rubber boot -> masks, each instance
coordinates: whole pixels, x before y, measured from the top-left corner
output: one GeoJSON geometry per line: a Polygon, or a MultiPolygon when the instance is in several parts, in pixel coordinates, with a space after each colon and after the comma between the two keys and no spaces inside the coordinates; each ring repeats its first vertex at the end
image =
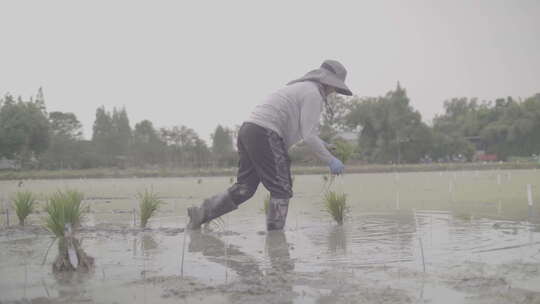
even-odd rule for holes
{"type": "Polygon", "coordinates": [[[286,220],[288,210],[289,200],[290,199],[270,198],[266,220],[267,228],[268,231],[275,230],[280,230],[284,227],[286,220]]]}
{"type": "Polygon", "coordinates": [[[224,193],[216,195],[207,199],[202,203],[200,207],[193,206],[188,208],[188,214],[190,221],[188,224],[188,229],[195,230],[200,229],[201,225],[229,212],[238,208],[236,204],[232,200],[228,192],[224,192],[224,193]]]}

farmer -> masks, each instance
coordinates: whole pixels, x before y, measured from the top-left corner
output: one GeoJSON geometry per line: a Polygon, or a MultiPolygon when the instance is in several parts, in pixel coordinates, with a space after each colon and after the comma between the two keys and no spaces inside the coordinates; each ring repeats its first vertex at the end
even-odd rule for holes
{"type": "Polygon", "coordinates": [[[328,165],[332,174],[339,175],[344,171],[344,164],[329,152],[325,143],[318,137],[318,125],[323,107],[328,95],[334,92],[345,95],[353,95],[345,83],[347,72],[343,65],[334,60],[325,60],[319,68],[311,71],[301,78],[292,81],[271,95],[254,109],[248,119],[244,122],[239,131],[237,141],[239,157],[239,166],[236,183],[223,193],[208,198],[198,207],[188,207],[189,229],[199,229],[201,225],[238,208],[240,204],[252,197],[261,181],[271,195],[266,218],[267,230],[280,230],[284,227],[287,215],[289,200],[293,196],[288,149],[302,140],[319,159],[328,165]]]}

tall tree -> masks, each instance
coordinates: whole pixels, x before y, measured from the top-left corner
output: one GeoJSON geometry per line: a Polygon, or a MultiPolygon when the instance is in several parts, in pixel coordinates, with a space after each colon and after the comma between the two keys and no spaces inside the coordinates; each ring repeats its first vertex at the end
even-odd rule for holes
{"type": "Polygon", "coordinates": [[[362,157],[369,161],[382,162],[416,162],[429,152],[431,141],[430,128],[422,122],[420,113],[412,108],[405,90],[398,82],[396,89],[387,93],[384,97],[377,97],[357,98],[351,101],[351,109],[344,119],[346,124],[353,129],[361,125],[362,131],[358,141],[362,157]]]}
{"type": "Polygon", "coordinates": [[[132,161],[135,165],[140,166],[144,164],[159,164],[162,158],[164,149],[166,145],[159,137],[151,121],[147,120],[143,120],[135,125],[133,133],[133,151],[131,155],[132,161]]]}
{"type": "Polygon", "coordinates": [[[27,167],[32,159],[37,159],[47,148],[49,144],[49,123],[43,101],[24,101],[19,97],[17,101],[10,95],[6,95],[1,103],[0,116],[0,156],[17,159],[23,167],[27,167]]]}
{"type": "Polygon", "coordinates": [[[50,143],[49,147],[41,159],[41,163],[45,166],[52,169],[57,168],[80,168],[82,147],[80,143],[82,135],[82,126],[74,113],[54,112],[49,113],[50,131],[50,143]]]}
{"type": "Polygon", "coordinates": [[[195,158],[193,150],[196,142],[199,138],[196,132],[192,129],[185,126],[175,126],[169,129],[165,128],[160,129],[161,139],[168,144],[168,157],[170,162],[183,166],[191,166],[191,164],[195,158]]]}
{"type": "Polygon", "coordinates": [[[231,131],[227,128],[225,128],[220,125],[218,125],[212,135],[212,152],[219,166],[229,166],[233,165],[236,159],[236,154],[233,147],[233,140],[231,135],[231,131]]]}
{"type": "Polygon", "coordinates": [[[80,140],[83,134],[82,131],[82,125],[74,113],[69,113],[56,111],[49,114],[49,119],[51,126],[51,131],[53,135],[65,137],[71,140],[80,140]]]}
{"type": "Polygon", "coordinates": [[[327,97],[327,101],[325,102],[322,114],[322,122],[320,130],[320,138],[329,143],[340,131],[344,131],[346,127],[345,118],[349,111],[350,105],[347,99],[340,95],[336,94],[332,94],[327,97]]]}
{"type": "Polygon", "coordinates": [[[107,166],[112,166],[114,162],[112,147],[114,146],[113,125],[112,118],[110,114],[105,109],[105,107],[101,106],[96,111],[96,117],[93,126],[93,130],[92,141],[96,149],[100,156],[100,164],[107,166]]]}
{"type": "Polygon", "coordinates": [[[112,152],[115,159],[124,158],[127,156],[132,139],[132,133],[127,113],[125,108],[118,110],[114,107],[111,121],[112,125],[112,132],[111,137],[113,138],[112,143],[112,152]]]}

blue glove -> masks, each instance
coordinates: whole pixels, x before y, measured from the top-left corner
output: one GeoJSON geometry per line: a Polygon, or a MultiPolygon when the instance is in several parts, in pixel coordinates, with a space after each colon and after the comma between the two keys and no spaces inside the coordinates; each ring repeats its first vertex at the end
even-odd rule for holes
{"type": "Polygon", "coordinates": [[[330,168],[331,174],[335,175],[339,175],[343,173],[344,169],[344,164],[338,159],[334,157],[333,157],[328,164],[330,168]]]}

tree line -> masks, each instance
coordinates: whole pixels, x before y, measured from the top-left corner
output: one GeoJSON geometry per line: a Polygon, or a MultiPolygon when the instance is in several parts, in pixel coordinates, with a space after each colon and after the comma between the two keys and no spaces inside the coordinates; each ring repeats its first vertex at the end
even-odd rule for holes
{"type": "MultiPolygon", "coordinates": [[[[321,124],[321,137],[329,142],[341,132],[347,131],[357,135],[354,159],[372,163],[408,163],[431,162],[474,161],[480,155],[492,155],[498,160],[507,160],[510,156],[529,157],[540,154],[540,93],[522,100],[517,100],[511,97],[480,101],[476,98],[452,98],[444,102],[444,113],[436,116],[430,126],[422,121],[421,114],[411,106],[406,90],[398,83],[395,89],[382,96],[376,97],[357,97],[345,98],[339,95],[332,96],[323,113],[321,124]]],[[[301,160],[304,152],[300,147],[297,152],[292,152],[295,158],[301,160]]]]}
{"type": "MultiPolygon", "coordinates": [[[[497,99],[493,101],[480,101],[475,98],[453,98],[444,102],[444,113],[435,117],[431,126],[422,121],[421,114],[411,106],[406,90],[398,84],[395,89],[382,96],[345,98],[339,95],[331,96],[323,112],[320,127],[321,137],[329,143],[343,141],[339,136],[345,132],[355,135],[353,159],[374,163],[412,163],[438,161],[472,161],[479,150],[494,155],[499,159],[504,160],[511,156],[529,156],[540,153],[540,93],[520,101],[510,97],[497,99]]],[[[64,112],[47,112],[41,88],[36,96],[27,100],[7,94],[0,101],[0,158],[14,160],[23,168],[56,169],[80,169],[102,167],[173,167],[196,168],[216,166],[234,166],[238,160],[234,146],[235,130],[218,125],[211,137],[211,145],[207,144],[193,129],[183,125],[157,128],[150,120],[144,120],[137,123],[132,128],[125,108],[108,110],[104,107],[97,107],[91,140],[85,140],[82,135],[82,126],[75,114],[64,112]]],[[[297,162],[311,163],[315,161],[301,144],[291,150],[291,158],[297,162]]]]}
{"type": "Polygon", "coordinates": [[[192,129],[182,125],[158,128],[149,120],[140,121],[131,128],[126,108],[107,110],[104,106],[97,108],[94,121],[92,138],[86,141],[82,135],[82,125],[74,113],[58,112],[47,112],[42,90],[40,88],[35,99],[24,100],[20,97],[16,98],[9,94],[0,99],[0,157],[16,161],[21,168],[50,169],[82,169],[102,167],[147,167],[158,166],[196,168],[215,166],[232,166],[238,161],[233,145],[233,131],[229,128],[218,125],[212,135],[211,147],[192,129]]]}

